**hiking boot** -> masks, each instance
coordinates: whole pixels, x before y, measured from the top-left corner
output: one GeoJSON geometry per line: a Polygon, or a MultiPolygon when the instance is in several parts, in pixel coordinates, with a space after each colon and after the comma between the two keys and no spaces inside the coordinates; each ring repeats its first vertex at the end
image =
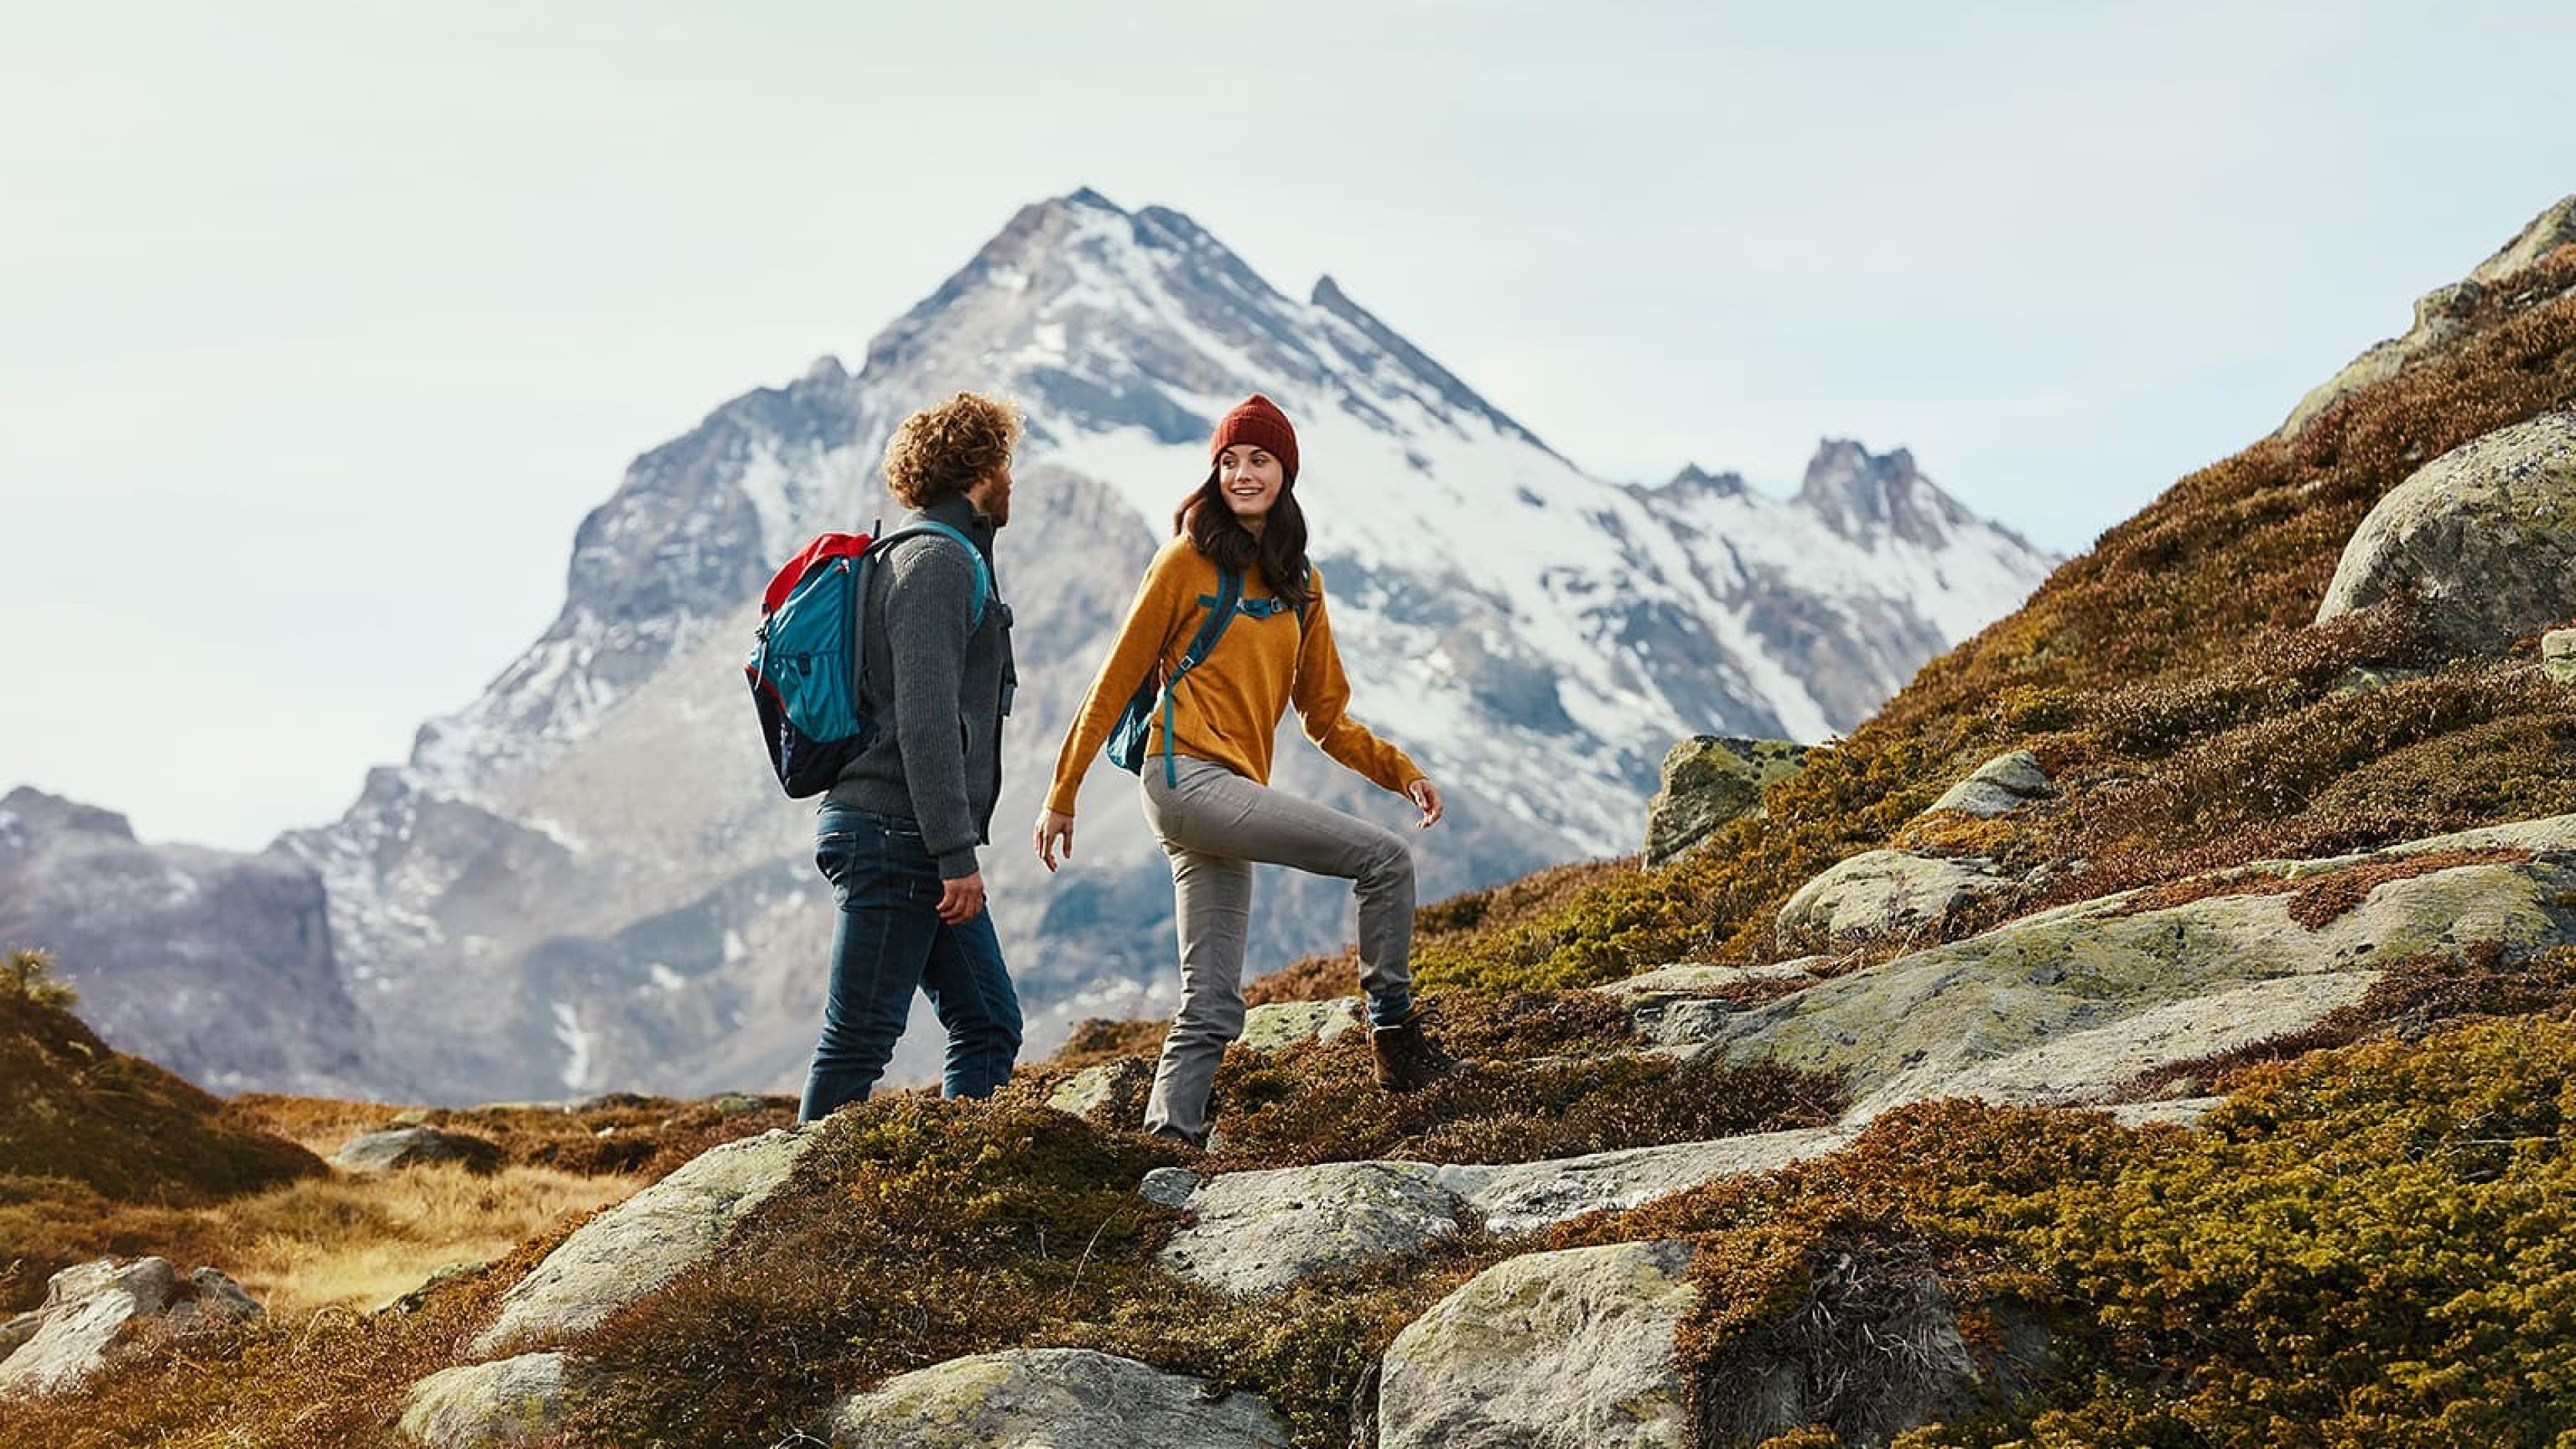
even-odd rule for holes
{"type": "Polygon", "coordinates": [[[1410,1092],[1458,1071],[1463,1063],[1432,1040],[1424,1027],[1429,1015],[1428,1007],[1419,1006],[1396,1023],[1371,1029],[1375,1082],[1391,1092],[1410,1092]]]}

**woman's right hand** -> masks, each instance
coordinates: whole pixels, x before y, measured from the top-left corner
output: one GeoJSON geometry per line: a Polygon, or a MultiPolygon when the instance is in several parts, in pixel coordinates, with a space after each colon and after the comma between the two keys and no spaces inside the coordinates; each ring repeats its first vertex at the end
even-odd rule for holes
{"type": "Polygon", "coordinates": [[[1035,826],[1033,843],[1038,857],[1051,874],[1057,870],[1060,858],[1069,861],[1072,852],[1074,819],[1072,815],[1044,808],[1040,813],[1035,826]]]}

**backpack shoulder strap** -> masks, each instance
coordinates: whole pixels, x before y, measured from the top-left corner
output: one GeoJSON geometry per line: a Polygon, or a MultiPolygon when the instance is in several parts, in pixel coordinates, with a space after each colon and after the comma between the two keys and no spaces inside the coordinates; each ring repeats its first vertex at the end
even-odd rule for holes
{"type": "Polygon", "coordinates": [[[951,526],[931,519],[920,520],[880,536],[875,545],[881,549],[908,538],[924,536],[942,536],[954,542],[966,555],[974,571],[975,583],[970,631],[980,627],[993,586],[989,567],[982,554],[963,533],[951,526]]]}
{"type": "Polygon", "coordinates": [[[1219,567],[1219,593],[1211,599],[1203,595],[1200,601],[1210,608],[1182,658],[1163,685],[1162,698],[1163,754],[1167,786],[1176,784],[1176,765],[1173,748],[1173,719],[1177,686],[1181,678],[1207,658],[1223,635],[1240,602],[1242,580],[1239,571],[1219,567]]]}

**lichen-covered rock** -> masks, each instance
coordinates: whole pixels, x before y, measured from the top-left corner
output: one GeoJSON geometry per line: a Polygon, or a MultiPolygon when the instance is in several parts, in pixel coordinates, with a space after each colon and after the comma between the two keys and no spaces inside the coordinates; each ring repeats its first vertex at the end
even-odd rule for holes
{"type": "Polygon", "coordinates": [[[453,1163],[479,1173],[496,1172],[504,1156],[499,1146],[483,1138],[422,1125],[404,1125],[362,1134],[347,1141],[331,1160],[334,1166],[356,1173],[381,1173],[430,1164],[453,1163]]]}
{"type": "Polygon", "coordinates": [[[1691,1254],[1686,1243],[1620,1243],[1509,1259],[1471,1280],[1398,1335],[1384,1357],[1380,1377],[1379,1440],[1384,1449],[1677,1449],[1693,1442],[1674,1347],[1675,1330],[1698,1296],[1682,1278],[1691,1254]]]}
{"type": "Polygon", "coordinates": [[[1249,1008],[1238,1044],[1255,1051],[1274,1051],[1306,1041],[1329,1041],[1361,1024],[1364,1019],[1361,999],[1355,996],[1316,1001],[1292,1001],[1267,1003],[1249,1008]]]}
{"type": "Polygon", "coordinates": [[[409,1393],[398,1427],[404,1435],[433,1449],[493,1449],[546,1437],[560,1428],[566,1406],[567,1364],[563,1353],[549,1351],[445,1370],[418,1381],[409,1393]]]}
{"type": "Polygon", "coordinates": [[[1948,857],[1913,851],[1880,849],[1849,857],[1804,884],[1781,908],[1777,921],[1779,937],[1794,948],[1823,948],[1835,944],[1931,928],[1952,910],[2013,883],[1981,857],[1948,857]]]}
{"type": "Polygon", "coordinates": [[[1799,981],[1814,980],[1816,965],[1830,958],[1806,957],[1787,962],[1749,966],[1739,966],[1685,962],[1669,964],[1591,988],[1600,993],[1618,997],[1685,994],[1726,988],[1753,982],[1799,981]]]}
{"type": "MultiPolygon", "coordinates": [[[[1868,968],[1727,1018],[1711,1048],[1734,1061],[1772,1061],[1841,1076],[1857,1100],[1852,1122],[1927,1097],[1966,1094],[2017,1102],[2089,1102],[2141,1071],[2300,1029],[2365,991],[2381,965],[2418,953],[2495,940],[2518,954],[2576,941],[2576,817],[2560,817],[2421,841],[2390,854],[2504,844],[2541,851],[2533,862],[2464,865],[2378,884],[2353,909],[2313,930],[2291,918],[2287,894],[2223,894],[2132,915],[2129,895],[2069,906],[1868,968]]],[[[2265,872],[2287,883],[2350,867],[2360,856],[2329,861],[2265,863],[2227,874],[2229,881],[2265,872]]]]}
{"type": "Polygon", "coordinates": [[[2316,616],[2319,623],[2382,604],[2403,592],[2419,600],[2422,625],[2434,640],[2457,655],[2499,655],[2517,639],[2576,618],[2576,412],[2550,414],[2482,436],[2427,463],[2380,500],[2349,541],[2316,616]]]}
{"type": "Polygon", "coordinates": [[[1682,857],[1725,823],[1759,810],[1762,787],[1802,770],[1809,748],[1792,742],[1702,735],[1674,745],[1662,763],[1659,789],[1649,802],[1642,865],[1650,870],[1682,857]]]}
{"type": "Polygon", "coordinates": [[[2551,630],[2542,637],[2541,655],[2544,672],[2549,679],[2560,684],[2576,684],[2576,628],[2551,630]]]}
{"type": "Polygon", "coordinates": [[[168,1307],[166,1316],[192,1331],[264,1316],[267,1310],[229,1276],[209,1266],[202,1266],[190,1273],[191,1294],[168,1307]]]}
{"type": "Polygon", "coordinates": [[[1950,787],[1926,812],[1953,811],[1981,818],[1994,818],[2017,810],[2049,794],[2052,784],[2033,753],[2016,750],[1989,760],[1965,779],[1950,787]]]}
{"type": "Polygon", "coordinates": [[[1458,1200],[1435,1181],[1438,1169],[1422,1163],[1366,1161],[1223,1174],[1197,1183],[1182,1205],[1194,1218],[1161,1250],[1160,1261],[1173,1272],[1232,1294],[1247,1295],[1279,1291],[1310,1274],[1415,1252],[1459,1231],[1458,1200]]]}
{"type": "Polygon", "coordinates": [[[102,1364],[110,1345],[129,1321],[162,1314],[178,1290],[173,1267],[163,1258],[146,1257],[121,1267],[108,1258],[66,1268],[51,1276],[36,1331],[0,1364],[0,1396],[51,1394],[74,1386],[102,1364]]]}
{"type": "Polygon", "coordinates": [[[826,1431],[833,1449],[1186,1449],[1287,1449],[1291,1435],[1267,1402],[1256,1394],[1228,1391],[1206,1380],[1163,1372],[1133,1360],[1087,1350],[1038,1349],[965,1357],[906,1374],[836,1405],[826,1431]]]}
{"type": "Polygon", "coordinates": [[[799,1161],[821,1139],[824,1123],[776,1130],[716,1147],[578,1229],[503,1297],[500,1318],[475,1341],[476,1353],[492,1354],[591,1329],[622,1305],[646,1294],[713,1254],[732,1228],[785,1183],[799,1161]]]}
{"type": "Polygon", "coordinates": [[[1045,1105],[1059,1111],[1086,1118],[1114,1117],[1131,1126],[1141,1119],[1143,1101],[1150,1087],[1153,1063],[1129,1056],[1087,1067],[1075,1072],[1049,1094],[1045,1105]]]}
{"type": "Polygon", "coordinates": [[[1475,1210],[1492,1232],[1508,1235],[1530,1233],[1589,1212],[1626,1209],[1727,1176],[1768,1171],[1839,1149],[1852,1134],[1836,1127],[1751,1134],[1723,1139],[1611,1151],[1571,1158],[1502,1165],[1443,1165],[1434,1170],[1434,1181],[1475,1210]]]}

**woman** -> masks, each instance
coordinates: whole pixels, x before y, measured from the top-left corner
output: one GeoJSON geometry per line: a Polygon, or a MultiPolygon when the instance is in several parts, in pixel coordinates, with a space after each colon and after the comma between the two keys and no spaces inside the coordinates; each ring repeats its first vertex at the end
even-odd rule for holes
{"type": "Polygon", "coordinates": [[[1222,599],[1221,570],[1238,575],[1241,602],[1201,661],[1158,697],[1141,772],[1146,817],[1171,860],[1184,997],[1159,1060],[1145,1121],[1146,1130],[1204,1147],[1210,1089],[1224,1050],[1243,1030],[1245,1007],[1241,984],[1254,862],[1269,862],[1356,881],[1360,964],[1379,1084],[1408,1091],[1453,1070],[1457,1063],[1429,1039],[1412,999],[1409,951],[1416,892],[1410,851],[1402,837],[1377,825],[1267,788],[1277,722],[1293,702],[1309,736],[1333,759],[1415,803],[1424,829],[1442,816],[1441,792],[1402,752],[1344,714],[1349,692],[1331,633],[1321,579],[1306,560],[1306,525],[1293,491],[1299,459],[1293,427],[1272,401],[1257,393],[1223,417],[1212,436],[1210,475],[1175,513],[1176,536],[1159,552],[1060,749],[1050,794],[1035,828],[1036,852],[1051,873],[1072,850],[1074,804],[1085,772],[1134,694],[1150,680],[1171,680],[1222,599]]]}

